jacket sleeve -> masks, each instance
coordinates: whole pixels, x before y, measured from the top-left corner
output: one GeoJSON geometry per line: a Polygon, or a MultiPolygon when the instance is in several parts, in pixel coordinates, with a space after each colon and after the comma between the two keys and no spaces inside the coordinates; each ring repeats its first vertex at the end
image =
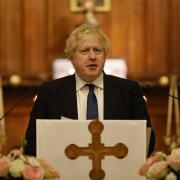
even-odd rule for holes
{"type": "Polygon", "coordinates": [[[131,108],[131,113],[132,119],[143,119],[147,120],[147,127],[150,128],[151,128],[150,140],[148,152],[148,157],[153,152],[155,145],[155,134],[153,129],[152,126],[149,114],[148,113],[148,112],[145,100],[143,96],[143,94],[141,88],[138,83],[135,82],[133,86],[130,91],[131,101],[131,105],[130,110],[131,108]]]}
{"type": "Polygon", "coordinates": [[[30,115],[29,123],[27,128],[25,137],[26,143],[25,147],[24,148],[24,154],[29,155],[36,156],[36,119],[46,119],[48,116],[47,104],[48,100],[48,90],[42,85],[39,89],[37,94],[36,99],[33,105],[30,115]]]}

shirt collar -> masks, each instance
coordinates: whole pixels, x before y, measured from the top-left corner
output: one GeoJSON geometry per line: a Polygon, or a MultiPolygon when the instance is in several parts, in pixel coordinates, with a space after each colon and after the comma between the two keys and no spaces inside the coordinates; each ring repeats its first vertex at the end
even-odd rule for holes
{"type": "MultiPolygon", "coordinates": [[[[104,86],[103,79],[104,74],[102,73],[91,83],[93,84],[97,87],[103,89],[104,86]]],[[[78,91],[88,83],[84,81],[77,75],[79,74],[75,73],[76,83],[76,91],[78,91]]]]}

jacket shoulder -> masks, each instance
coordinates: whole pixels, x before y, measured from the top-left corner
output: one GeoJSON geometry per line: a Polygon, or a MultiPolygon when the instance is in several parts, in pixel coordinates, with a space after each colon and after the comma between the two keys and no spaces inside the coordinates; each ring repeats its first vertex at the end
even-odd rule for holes
{"type": "Polygon", "coordinates": [[[133,80],[126,79],[119,77],[111,75],[105,75],[105,76],[107,80],[107,81],[115,83],[116,85],[125,86],[140,86],[138,82],[133,80]]]}
{"type": "Polygon", "coordinates": [[[43,82],[41,86],[44,87],[48,88],[52,88],[64,86],[70,83],[75,82],[75,78],[74,75],[69,75],[71,76],[67,76],[60,78],[48,81],[43,82]]]}

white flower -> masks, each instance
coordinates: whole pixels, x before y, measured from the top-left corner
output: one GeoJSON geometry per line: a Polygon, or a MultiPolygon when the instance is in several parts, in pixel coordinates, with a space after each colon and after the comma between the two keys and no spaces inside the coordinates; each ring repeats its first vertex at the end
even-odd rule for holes
{"type": "Polygon", "coordinates": [[[21,161],[26,162],[26,157],[24,155],[20,155],[18,159],[23,160],[21,161]]]}
{"type": "Polygon", "coordinates": [[[178,176],[180,172],[180,148],[176,148],[172,150],[171,153],[166,155],[165,153],[161,152],[157,152],[152,156],[147,159],[146,163],[145,163],[140,167],[139,171],[139,175],[144,176],[149,180],[161,180],[159,179],[168,180],[180,180],[178,177],[178,176]]]}
{"type": "Polygon", "coordinates": [[[24,164],[22,160],[21,159],[17,159],[12,162],[11,163],[9,170],[11,175],[14,177],[21,177],[23,169],[24,169],[24,164]]]}
{"type": "Polygon", "coordinates": [[[166,161],[160,161],[156,162],[150,166],[147,172],[147,177],[150,178],[158,179],[163,178],[167,175],[168,171],[168,165],[166,161]]]}
{"type": "Polygon", "coordinates": [[[172,172],[171,172],[166,176],[165,180],[177,180],[177,179],[176,175],[172,172]]]}
{"type": "Polygon", "coordinates": [[[154,154],[158,157],[159,157],[159,160],[166,160],[167,156],[165,153],[159,151],[154,154]]]}
{"type": "Polygon", "coordinates": [[[34,157],[29,157],[28,159],[28,163],[32,166],[39,167],[41,166],[40,162],[34,157]]]}
{"type": "Polygon", "coordinates": [[[170,167],[176,171],[179,171],[180,169],[180,155],[172,154],[168,157],[167,161],[170,167]]]}
{"type": "Polygon", "coordinates": [[[23,155],[21,151],[16,150],[12,150],[7,156],[4,156],[0,154],[0,179],[9,179],[22,178],[30,180],[40,180],[44,179],[53,180],[57,179],[58,180],[60,177],[59,173],[44,160],[36,158],[37,157],[23,155]]]}

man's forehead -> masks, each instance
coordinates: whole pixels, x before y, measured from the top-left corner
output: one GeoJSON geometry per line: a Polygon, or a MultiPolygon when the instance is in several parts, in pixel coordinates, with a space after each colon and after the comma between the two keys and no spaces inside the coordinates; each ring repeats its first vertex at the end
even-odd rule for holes
{"type": "Polygon", "coordinates": [[[91,46],[93,44],[97,46],[102,46],[101,42],[99,38],[100,37],[94,36],[85,36],[87,37],[84,36],[83,38],[78,40],[76,44],[76,48],[78,46],[91,46]]]}

